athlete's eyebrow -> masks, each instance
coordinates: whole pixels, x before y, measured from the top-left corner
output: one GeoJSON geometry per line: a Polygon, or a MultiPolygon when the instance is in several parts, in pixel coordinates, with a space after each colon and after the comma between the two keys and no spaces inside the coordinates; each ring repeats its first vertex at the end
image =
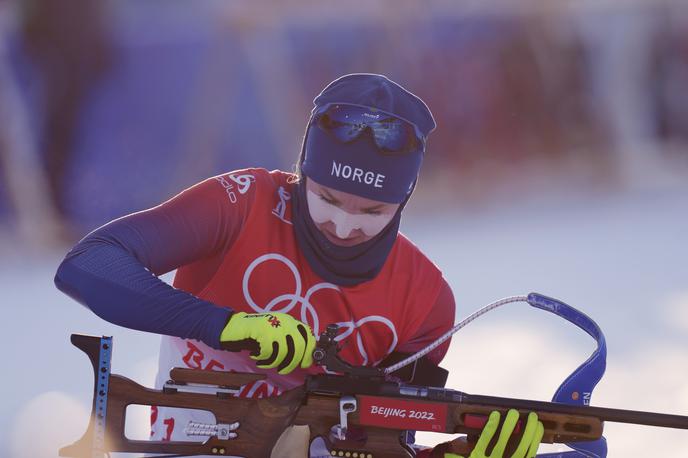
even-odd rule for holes
{"type": "Polygon", "coordinates": [[[361,209],[363,211],[375,211],[382,210],[385,206],[385,204],[377,204],[370,207],[366,207],[361,209]]]}
{"type": "MultiPolygon", "coordinates": [[[[320,188],[320,193],[328,200],[333,204],[338,205],[342,202],[335,197],[324,188],[320,188]]],[[[386,204],[382,203],[380,204],[376,204],[369,207],[366,207],[359,209],[364,212],[368,212],[382,210],[386,204]]]]}

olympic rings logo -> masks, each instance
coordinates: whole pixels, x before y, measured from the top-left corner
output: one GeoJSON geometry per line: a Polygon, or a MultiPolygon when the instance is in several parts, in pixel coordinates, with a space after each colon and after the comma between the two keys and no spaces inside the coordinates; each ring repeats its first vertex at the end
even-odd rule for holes
{"type": "MultiPolygon", "coordinates": [[[[339,286],[326,282],[318,283],[307,289],[302,296],[303,286],[300,273],[292,261],[283,255],[275,253],[269,253],[258,257],[250,263],[243,276],[242,285],[244,297],[251,308],[257,313],[276,312],[289,313],[295,306],[300,305],[300,320],[310,325],[317,338],[320,333],[320,320],[316,310],[311,301],[312,295],[321,290],[328,289],[340,291],[339,286]],[[292,273],[295,283],[295,292],[282,294],[275,297],[264,305],[258,305],[251,295],[249,286],[252,273],[259,265],[271,261],[276,261],[285,265],[292,273]]],[[[355,321],[353,320],[335,323],[345,330],[339,334],[335,340],[341,341],[349,337],[359,328],[368,323],[380,323],[384,325],[391,331],[393,338],[392,342],[387,350],[386,354],[391,353],[398,343],[398,337],[393,323],[388,318],[377,315],[371,315],[355,321]]],[[[360,332],[356,334],[356,343],[364,364],[368,364],[368,355],[364,348],[360,332]]],[[[376,365],[381,361],[375,361],[376,365]]]]}

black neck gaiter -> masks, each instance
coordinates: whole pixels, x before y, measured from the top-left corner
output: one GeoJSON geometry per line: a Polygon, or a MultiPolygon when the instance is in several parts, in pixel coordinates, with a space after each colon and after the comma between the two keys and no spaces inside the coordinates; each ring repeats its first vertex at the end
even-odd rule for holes
{"type": "Polygon", "coordinates": [[[293,215],[292,220],[298,244],[315,273],[327,281],[340,286],[354,286],[373,279],[381,270],[396,240],[400,223],[401,213],[406,201],[402,203],[390,223],[375,237],[363,243],[349,247],[344,247],[331,243],[318,229],[310,216],[307,203],[305,182],[301,180],[295,187],[292,198],[293,215]]]}

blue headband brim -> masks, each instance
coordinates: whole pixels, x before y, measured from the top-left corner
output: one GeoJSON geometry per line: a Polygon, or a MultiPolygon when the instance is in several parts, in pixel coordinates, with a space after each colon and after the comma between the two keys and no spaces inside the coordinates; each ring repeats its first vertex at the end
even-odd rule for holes
{"type": "Polygon", "coordinates": [[[389,203],[403,203],[413,189],[423,158],[423,152],[418,152],[401,155],[391,155],[381,154],[371,138],[366,134],[349,143],[343,143],[331,137],[316,126],[311,125],[307,131],[304,147],[304,155],[301,172],[320,184],[337,190],[374,200],[389,203]]]}

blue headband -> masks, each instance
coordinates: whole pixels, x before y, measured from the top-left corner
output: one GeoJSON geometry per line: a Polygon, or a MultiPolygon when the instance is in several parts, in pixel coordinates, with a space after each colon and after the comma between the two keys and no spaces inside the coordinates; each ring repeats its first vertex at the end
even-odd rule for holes
{"type": "MultiPolygon", "coordinates": [[[[401,155],[382,155],[370,136],[364,135],[349,143],[341,143],[310,123],[304,142],[301,172],[320,184],[334,189],[374,200],[391,203],[400,203],[406,200],[414,186],[422,163],[424,151],[418,151],[401,155]]],[[[435,128],[436,124],[428,108],[422,100],[396,83],[381,75],[371,74],[349,74],[341,77],[329,84],[314,100],[313,114],[321,107],[330,104],[347,104],[371,107],[397,116],[415,125],[425,138],[435,128]]]]}
{"type": "Polygon", "coordinates": [[[370,136],[364,135],[350,143],[341,143],[331,137],[316,126],[311,126],[307,132],[304,147],[304,160],[300,169],[304,174],[320,184],[334,189],[370,199],[390,203],[401,203],[406,199],[416,180],[422,161],[423,152],[418,152],[401,155],[381,155],[370,136]]]}

